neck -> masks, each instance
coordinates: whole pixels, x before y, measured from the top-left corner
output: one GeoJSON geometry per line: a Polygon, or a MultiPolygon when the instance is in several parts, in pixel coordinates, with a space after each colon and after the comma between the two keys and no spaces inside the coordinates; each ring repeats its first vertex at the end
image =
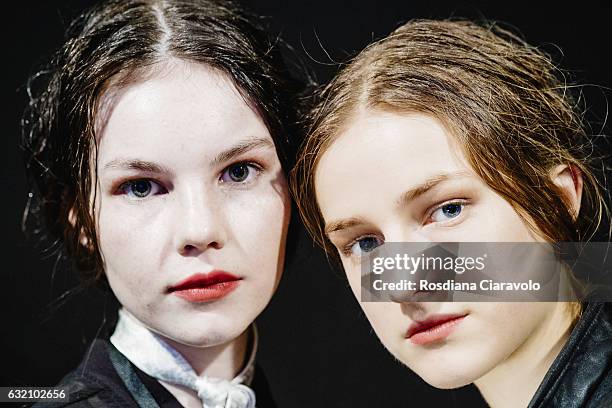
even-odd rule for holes
{"type": "Polygon", "coordinates": [[[186,345],[169,339],[164,340],[181,354],[189,363],[198,376],[204,376],[217,378],[227,380],[232,380],[241,370],[246,362],[247,348],[249,333],[250,329],[248,329],[236,338],[226,343],[207,347],[198,347],[186,345]]]}
{"type": "Polygon", "coordinates": [[[554,307],[548,320],[535,331],[533,335],[505,360],[474,383],[477,387],[491,408],[527,407],[549,368],[567,341],[572,327],[572,320],[568,310],[568,304],[559,302],[554,307]]]}
{"type": "MultiPolygon", "coordinates": [[[[164,340],[182,354],[199,377],[205,376],[228,380],[232,380],[242,369],[246,363],[248,339],[250,328],[239,336],[228,343],[207,347],[195,347],[182,344],[169,339],[164,340]]],[[[202,403],[195,392],[191,389],[162,381],[159,381],[177,400],[181,405],[187,408],[202,408],[202,403]]]]}

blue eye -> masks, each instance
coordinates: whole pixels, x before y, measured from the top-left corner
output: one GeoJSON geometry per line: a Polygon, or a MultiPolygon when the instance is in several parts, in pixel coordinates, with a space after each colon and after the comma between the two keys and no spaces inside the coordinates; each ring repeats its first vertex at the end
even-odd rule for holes
{"type": "Polygon", "coordinates": [[[145,198],[151,195],[159,194],[163,190],[161,186],[157,183],[151,180],[145,179],[137,179],[125,183],[120,187],[120,191],[126,195],[131,198],[140,199],[145,198]]]}
{"type": "Polygon", "coordinates": [[[226,168],[221,176],[220,181],[225,182],[244,183],[249,180],[256,176],[256,172],[260,170],[253,165],[245,162],[239,162],[241,163],[232,164],[226,168]]]}
{"type": "Polygon", "coordinates": [[[432,213],[431,218],[434,222],[443,222],[455,218],[460,215],[465,205],[466,204],[460,203],[449,203],[442,206],[437,209],[432,213]]]}
{"type": "Polygon", "coordinates": [[[383,244],[381,240],[375,237],[371,236],[367,236],[359,239],[353,243],[348,252],[353,255],[357,256],[361,256],[363,253],[367,253],[372,251],[379,246],[383,244]]]}

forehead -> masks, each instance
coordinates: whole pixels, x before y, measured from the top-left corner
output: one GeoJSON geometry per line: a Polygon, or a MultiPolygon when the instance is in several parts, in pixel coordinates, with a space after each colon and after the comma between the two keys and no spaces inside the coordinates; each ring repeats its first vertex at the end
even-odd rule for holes
{"type": "Polygon", "coordinates": [[[167,157],[174,152],[187,156],[190,152],[200,154],[207,152],[214,153],[238,140],[266,136],[271,138],[261,118],[246,102],[232,81],[226,74],[202,64],[174,60],[141,80],[116,89],[103,96],[97,124],[97,136],[99,140],[99,160],[120,151],[127,153],[137,152],[142,156],[167,157]]]}
{"type": "Polygon", "coordinates": [[[347,217],[347,209],[354,213],[361,207],[365,209],[379,199],[394,200],[403,192],[436,175],[443,173],[452,173],[469,170],[463,154],[450,134],[441,123],[433,117],[418,113],[395,113],[379,111],[364,111],[357,115],[337,137],[322,155],[315,171],[315,184],[317,200],[325,218],[347,217]]]}

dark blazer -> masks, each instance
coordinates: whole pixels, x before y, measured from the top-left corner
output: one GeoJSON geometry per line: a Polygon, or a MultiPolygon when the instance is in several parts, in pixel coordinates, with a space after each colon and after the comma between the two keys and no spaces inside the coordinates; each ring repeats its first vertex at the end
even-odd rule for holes
{"type": "MultiPolygon", "coordinates": [[[[132,408],[143,407],[177,408],[182,406],[169,391],[165,388],[154,378],[141,371],[122,355],[108,340],[96,339],[91,345],[82,361],[76,369],[63,378],[57,386],[67,388],[68,402],[50,402],[38,403],[33,406],[39,408],[63,407],[86,408],[113,407],[132,408]]],[[[257,408],[276,408],[266,380],[260,368],[256,366],[251,388],[255,391],[257,408]]]]}
{"type": "Polygon", "coordinates": [[[586,305],[582,315],[570,335],[569,339],[551,366],[527,408],[612,408],[612,303],[591,303],[586,305]]]}

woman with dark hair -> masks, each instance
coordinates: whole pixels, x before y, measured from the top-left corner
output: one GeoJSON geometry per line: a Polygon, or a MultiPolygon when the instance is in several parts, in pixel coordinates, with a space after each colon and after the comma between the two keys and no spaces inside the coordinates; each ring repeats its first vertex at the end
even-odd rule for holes
{"type": "Polygon", "coordinates": [[[292,176],[292,187],[303,219],[312,236],[342,265],[353,291],[379,339],[393,355],[431,385],[440,388],[455,388],[474,383],[491,407],[612,407],[612,309],[606,303],[561,301],[517,302],[426,301],[435,290],[395,297],[389,302],[365,302],[361,295],[362,262],[386,243],[459,243],[464,242],[553,244],[561,242],[587,242],[607,225],[608,213],[601,173],[602,168],[570,90],[549,57],[506,30],[465,21],[410,21],[383,39],[364,49],[320,92],[318,105],[310,113],[310,130],[292,176]]]}
{"type": "Polygon", "coordinates": [[[61,381],[70,401],[83,406],[155,406],[254,407],[256,393],[258,406],[274,406],[256,365],[257,331],[252,323],[271,298],[282,274],[292,209],[285,176],[293,164],[297,138],[294,107],[299,84],[289,76],[276,41],[270,41],[258,24],[234,3],[214,0],[188,1],[133,1],[106,1],[79,17],[70,27],[66,41],[48,66],[30,81],[31,101],[24,118],[24,141],[28,173],[33,186],[26,215],[40,218],[51,238],[59,242],[88,281],[108,285],[121,305],[118,322],[110,340],[96,338],[79,367],[61,381]]]}

